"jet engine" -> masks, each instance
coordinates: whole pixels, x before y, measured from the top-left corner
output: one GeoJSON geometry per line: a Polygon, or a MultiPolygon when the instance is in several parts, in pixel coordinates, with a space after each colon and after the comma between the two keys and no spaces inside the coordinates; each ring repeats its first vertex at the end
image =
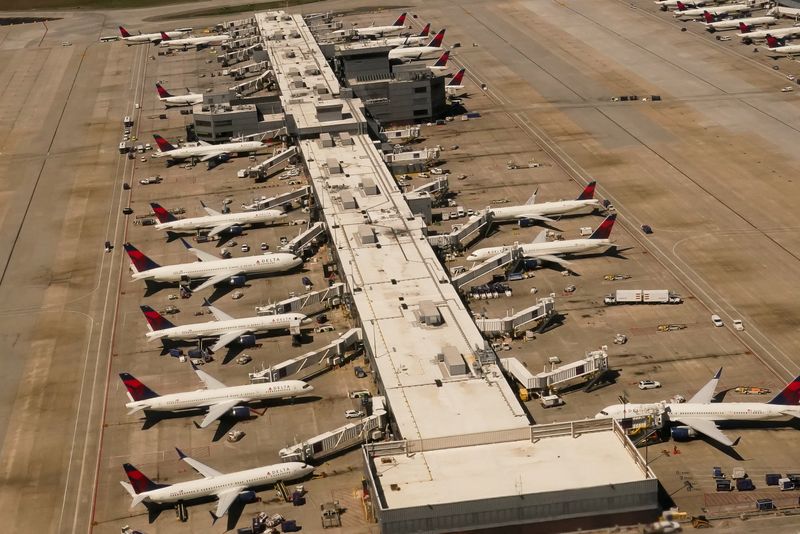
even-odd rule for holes
{"type": "Polygon", "coordinates": [[[234,225],[229,228],[228,227],[227,233],[232,236],[238,236],[242,234],[244,230],[244,228],[240,225],[234,225]]]}
{"type": "Polygon", "coordinates": [[[257,501],[258,499],[255,492],[250,490],[246,491],[240,492],[237,498],[240,502],[245,503],[252,503],[257,501]]]}
{"type": "Polygon", "coordinates": [[[248,419],[250,416],[250,409],[245,406],[235,406],[229,411],[229,416],[234,419],[241,420],[248,419]]]}
{"type": "Polygon", "coordinates": [[[689,426],[676,426],[671,429],[671,435],[674,440],[679,441],[687,441],[694,438],[698,436],[697,432],[689,426]]]}
{"type": "Polygon", "coordinates": [[[235,275],[237,276],[232,276],[229,280],[229,284],[234,287],[241,287],[245,285],[246,281],[246,276],[242,275],[235,275]]]}
{"type": "Polygon", "coordinates": [[[243,335],[238,338],[238,344],[242,346],[248,348],[256,346],[256,336],[248,334],[247,335],[243,335]]]}

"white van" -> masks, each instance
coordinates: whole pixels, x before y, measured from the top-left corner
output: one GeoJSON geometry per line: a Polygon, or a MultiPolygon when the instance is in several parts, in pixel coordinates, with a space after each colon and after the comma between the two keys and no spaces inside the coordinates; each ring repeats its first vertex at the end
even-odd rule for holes
{"type": "Polygon", "coordinates": [[[459,206],[456,209],[458,218],[463,217],[466,215],[466,212],[463,207],[459,206]]]}
{"type": "Polygon", "coordinates": [[[540,400],[542,406],[546,408],[559,406],[564,404],[564,401],[557,395],[548,395],[546,396],[542,396],[540,400]]]}

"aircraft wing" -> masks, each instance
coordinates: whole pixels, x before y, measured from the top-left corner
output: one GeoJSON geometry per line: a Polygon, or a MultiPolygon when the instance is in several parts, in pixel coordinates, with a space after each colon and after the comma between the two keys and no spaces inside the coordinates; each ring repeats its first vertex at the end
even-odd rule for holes
{"type": "Polygon", "coordinates": [[[232,331],[225,334],[221,336],[215,344],[209,348],[212,353],[217,351],[225,347],[235,340],[240,336],[248,333],[249,331],[245,329],[239,329],[241,330],[232,331]]]}
{"type": "Polygon", "coordinates": [[[216,152],[211,152],[206,154],[200,158],[199,162],[205,162],[211,160],[220,156],[229,153],[226,151],[214,151],[216,152]]]}
{"type": "Polygon", "coordinates": [[[225,384],[199,369],[193,364],[192,365],[194,370],[200,379],[205,385],[209,389],[219,389],[227,387],[225,384]]]}
{"type": "Polygon", "coordinates": [[[234,318],[226,313],[210,304],[208,300],[204,299],[203,306],[207,307],[212,313],[217,321],[233,320],[234,318]]]}
{"type": "Polygon", "coordinates": [[[706,384],[692,397],[688,401],[689,403],[704,404],[710,403],[713,397],[722,372],[722,368],[720,368],[711,380],[706,384]]]}
{"type": "Polygon", "coordinates": [[[221,215],[221,213],[211,208],[210,208],[201,200],[200,202],[203,208],[209,216],[214,216],[221,215]]]}
{"type": "Polygon", "coordinates": [[[182,242],[187,249],[192,253],[201,261],[217,261],[219,258],[209,253],[203,251],[199,249],[193,247],[187,242],[183,239],[181,239],[182,242]]]}
{"type": "Polygon", "coordinates": [[[242,399],[235,399],[221,402],[210,407],[206,416],[200,424],[199,423],[200,428],[205,428],[218,419],[242,401],[242,399]]]}
{"type": "Polygon", "coordinates": [[[225,515],[225,514],[241,492],[247,489],[245,487],[235,487],[223,491],[217,494],[218,500],[217,508],[214,514],[214,518],[219,518],[225,515]]]}
{"type": "Polygon", "coordinates": [[[522,214],[517,216],[518,219],[530,219],[542,221],[547,222],[556,222],[555,220],[544,216],[532,214],[522,214]]]}
{"type": "Polygon", "coordinates": [[[209,237],[213,237],[230,228],[238,223],[232,221],[218,225],[212,228],[209,233],[209,237]]]}
{"type": "Polygon", "coordinates": [[[534,205],[536,200],[536,196],[538,192],[538,186],[531,196],[526,202],[526,205],[534,205]]]}
{"type": "Polygon", "coordinates": [[[184,454],[181,450],[176,448],[180,458],[182,460],[189,464],[195,470],[206,478],[210,478],[220,476],[223,474],[214,469],[184,454]]]}
{"type": "Polygon", "coordinates": [[[542,243],[546,242],[547,231],[543,229],[532,242],[533,243],[542,243]]]}
{"type": "Polygon", "coordinates": [[[568,269],[573,263],[553,255],[535,255],[535,254],[531,256],[532,258],[557,264],[568,269]]]}
{"type": "Polygon", "coordinates": [[[723,432],[719,430],[714,422],[706,419],[688,418],[681,418],[676,420],[690,427],[696,431],[703,434],[712,439],[726,446],[734,446],[735,442],[730,440],[723,432]]]}
{"type": "Polygon", "coordinates": [[[208,279],[199,286],[193,290],[195,291],[201,291],[225,280],[232,276],[239,274],[239,271],[232,270],[225,273],[221,273],[213,276],[208,279]]]}

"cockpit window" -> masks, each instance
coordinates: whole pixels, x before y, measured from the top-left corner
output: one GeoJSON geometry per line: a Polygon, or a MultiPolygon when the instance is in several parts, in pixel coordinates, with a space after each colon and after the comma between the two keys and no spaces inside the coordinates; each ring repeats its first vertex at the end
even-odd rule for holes
{"type": "Polygon", "coordinates": [[[302,388],[303,389],[307,389],[311,387],[309,384],[305,384],[302,388]]]}
{"type": "Polygon", "coordinates": [[[602,410],[601,409],[600,414],[604,415],[608,415],[608,413],[606,411],[602,410]]]}

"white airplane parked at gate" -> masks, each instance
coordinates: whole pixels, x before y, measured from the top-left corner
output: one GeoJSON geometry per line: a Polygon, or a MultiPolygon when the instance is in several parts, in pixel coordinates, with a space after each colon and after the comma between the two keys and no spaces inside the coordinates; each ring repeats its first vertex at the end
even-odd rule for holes
{"type": "Polygon", "coordinates": [[[389,51],[388,56],[388,60],[399,60],[405,62],[416,60],[434,59],[439,57],[443,52],[442,43],[446,29],[441,29],[426,46],[397,47],[389,51]]]}
{"type": "Polygon", "coordinates": [[[166,32],[130,34],[124,27],[119,26],[119,30],[123,41],[128,45],[158,43],[162,41],[164,34],[169,38],[180,38],[188,34],[189,32],[178,30],[166,32]]]}
{"type": "Polygon", "coordinates": [[[232,39],[231,36],[227,34],[219,34],[204,36],[192,36],[178,39],[174,39],[162,31],[160,46],[165,47],[195,47],[199,48],[211,46],[219,46],[232,39]]]}
{"type": "Polygon", "coordinates": [[[767,11],[766,15],[770,16],[783,17],[797,19],[800,17],[800,8],[793,8],[782,6],[777,6],[772,8],[767,11]]]}
{"type": "Polygon", "coordinates": [[[461,68],[446,85],[445,89],[447,93],[454,93],[463,89],[464,87],[463,82],[463,78],[467,69],[461,68]]]}
{"type": "Polygon", "coordinates": [[[418,45],[427,41],[431,38],[429,36],[431,24],[427,23],[419,34],[415,36],[410,36],[395,37],[384,39],[387,46],[409,46],[418,45]]]}
{"type": "Polygon", "coordinates": [[[197,158],[203,162],[224,156],[239,155],[248,155],[268,147],[275,143],[276,139],[263,139],[259,141],[248,141],[232,142],[213,145],[202,140],[195,146],[189,146],[175,147],[158,134],[154,134],[153,136],[159,148],[158,152],[153,152],[152,157],[167,157],[175,161],[197,158]]]}
{"type": "Polygon", "coordinates": [[[800,45],[787,45],[783,44],[784,41],[771,35],[767,35],[766,38],[769,54],[771,56],[795,56],[800,55],[800,45]]]}
{"type": "Polygon", "coordinates": [[[130,416],[140,411],[149,412],[171,412],[207,408],[207,415],[197,427],[205,428],[215,421],[226,415],[238,419],[249,418],[250,408],[245,405],[250,402],[271,399],[292,398],[301,395],[309,394],[314,388],[303,381],[291,380],[242,385],[229,387],[202,371],[193,366],[196,373],[207,388],[164,395],[159,395],[129,373],[119,373],[120,378],[125,386],[130,400],[126,405],[130,416]]]}
{"type": "Polygon", "coordinates": [[[303,264],[303,260],[293,253],[268,253],[229,259],[222,259],[191,246],[181,238],[183,245],[198,258],[199,262],[160,266],[129,243],[125,243],[124,247],[130,259],[133,280],[143,280],[149,285],[153,283],[173,283],[185,280],[206,280],[193,291],[199,291],[223,282],[226,282],[233,286],[243,286],[248,275],[257,275],[270,274],[288,271],[303,264]]]}
{"type": "Polygon", "coordinates": [[[230,235],[238,235],[242,233],[244,225],[263,224],[274,223],[285,219],[287,215],[280,209],[269,209],[236,213],[228,213],[224,214],[208,207],[201,200],[201,205],[206,212],[207,216],[178,219],[174,215],[157,203],[149,203],[159,223],[154,226],[158,230],[164,230],[177,232],[210,229],[208,236],[213,237],[225,232],[230,235]]]}
{"type": "Polygon", "coordinates": [[[203,95],[199,93],[192,93],[187,88],[187,93],[182,95],[173,95],[166,90],[160,83],[156,83],[156,88],[159,96],[159,100],[165,104],[165,107],[189,106],[202,103],[203,101],[203,95]]]}
{"type": "Polygon", "coordinates": [[[569,254],[594,251],[603,248],[608,248],[614,246],[609,237],[616,218],[616,213],[608,216],[588,238],[547,242],[546,237],[546,231],[542,231],[532,243],[524,244],[506,245],[479,249],[471,253],[466,259],[474,262],[487,260],[497,255],[517,248],[521,249],[524,257],[553,263],[569,268],[572,264],[558,256],[569,254]]]}
{"type": "Polygon", "coordinates": [[[363,37],[380,37],[387,35],[397,34],[405,28],[405,22],[407,13],[403,12],[391,26],[374,26],[358,28],[359,27],[353,27],[349,29],[344,29],[331,32],[335,35],[357,35],[363,37]]]}
{"type": "Polygon", "coordinates": [[[709,7],[703,7],[690,9],[682,2],[678,2],[677,9],[673,14],[676,18],[697,18],[704,17],[706,12],[714,16],[744,12],[748,12],[752,10],[753,6],[746,4],[732,4],[709,7]]]}
{"type": "Polygon", "coordinates": [[[593,198],[597,182],[593,181],[587,185],[579,196],[574,200],[565,200],[536,204],[536,191],[524,205],[503,207],[487,208],[488,212],[492,214],[492,220],[499,222],[528,219],[546,222],[555,222],[550,216],[568,214],[589,207],[594,208],[599,207],[599,200],[593,198]]]}
{"type": "Polygon", "coordinates": [[[206,302],[205,304],[214,316],[214,320],[202,323],[197,323],[180,326],[175,325],[149,306],[145,305],[139,306],[148,323],[147,341],[162,340],[196,340],[217,337],[218,341],[208,349],[213,353],[225,347],[235,341],[242,346],[251,347],[255,345],[256,341],[255,335],[265,333],[269,331],[285,329],[289,330],[298,329],[302,325],[312,321],[306,316],[299,313],[291,313],[259,316],[236,319],[206,302]]]}
{"type": "Polygon", "coordinates": [[[641,404],[620,404],[609,406],[600,411],[595,417],[600,418],[628,419],[633,417],[649,415],[660,412],[665,413],[671,422],[679,423],[684,426],[673,427],[671,431],[673,439],[679,440],[692,438],[702,434],[726,446],[735,446],[739,439],[732,441],[716,426],[715,421],[759,421],[800,417],[800,377],[795,378],[774,398],[766,403],[739,402],[719,403],[712,402],[717,384],[721,375],[721,368],[706,385],[685,403],[672,403],[668,402],[641,404]]]}
{"type": "Polygon", "coordinates": [[[715,3],[715,0],[695,0],[691,1],[681,2],[681,0],[656,0],[655,4],[659,5],[662,10],[666,10],[670,8],[676,8],[679,2],[683,3],[686,7],[699,7],[711,3],[715,3]]]}
{"type": "Polygon", "coordinates": [[[750,17],[734,19],[720,19],[706,11],[704,14],[706,30],[712,33],[717,31],[734,29],[739,28],[742,24],[748,27],[761,26],[769,26],[777,23],[777,18],[767,16],[757,17],[750,17]]]}
{"type": "Polygon", "coordinates": [[[784,38],[800,35],[800,26],[796,26],[775,28],[753,31],[751,26],[740,24],[739,27],[740,32],[736,35],[743,40],[753,41],[767,38],[767,36],[771,36],[778,40],[784,38]]]}
{"type": "Polygon", "coordinates": [[[300,479],[312,472],[314,467],[301,462],[288,462],[224,474],[206,465],[183,454],[180,450],[176,449],[180,458],[204,477],[203,479],[170,484],[159,484],[152,481],[134,466],[128,463],[122,464],[130,482],[119,482],[132,498],[131,509],[140,504],[160,504],[192,501],[215,496],[218,500],[216,511],[211,513],[214,521],[225,515],[232,504],[238,499],[243,502],[251,502],[255,500],[255,492],[250,489],[272,485],[277,482],[300,479]]]}

